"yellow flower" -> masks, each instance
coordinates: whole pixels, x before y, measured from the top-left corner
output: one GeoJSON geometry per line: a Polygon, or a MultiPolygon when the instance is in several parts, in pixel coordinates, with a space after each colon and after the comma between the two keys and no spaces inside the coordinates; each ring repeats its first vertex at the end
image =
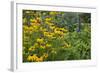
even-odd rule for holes
{"type": "Polygon", "coordinates": [[[44,20],[47,21],[51,21],[53,19],[49,17],[48,17],[44,20]]]}
{"type": "Polygon", "coordinates": [[[37,58],[36,61],[38,62],[42,62],[43,61],[43,57],[39,57],[41,58],[37,58]]]}
{"type": "Polygon", "coordinates": [[[35,25],[40,25],[41,21],[42,20],[38,17],[35,19],[30,19],[30,22],[34,24],[35,25]]]}
{"type": "Polygon", "coordinates": [[[44,36],[48,37],[49,38],[53,38],[54,34],[55,33],[48,32],[44,32],[44,36]]]}
{"type": "Polygon", "coordinates": [[[33,61],[40,62],[44,61],[43,60],[43,57],[41,55],[40,59],[36,54],[33,54],[32,59],[33,57],[33,61]]]}
{"type": "Polygon", "coordinates": [[[50,34],[46,36],[49,38],[52,38],[54,36],[50,34]]]}
{"type": "Polygon", "coordinates": [[[28,26],[24,25],[23,28],[26,32],[28,30],[28,26]]]}
{"type": "Polygon", "coordinates": [[[31,57],[30,54],[27,59],[29,61],[41,62],[48,57],[48,54],[44,53],[41,57],[39,57],[35,54],[34,53],[31,57]]]}
{"type": "Polygon", "coordinates": [[[62,32],[60,31],[56,29],[55,28],[54,33],[59,34],[62,32]]]}
{"type": "Polygon", "coordinates": [[[27,49],[30,51],[32,51],[32,48],[27,49]]]}
{"type": "Polygon", "coordinates": [[[33,30],[38,30],[39,26],[37,25],[33,25],[33,30]]]}
{"type": "Polygon", "coordinates": [[[67,32],[68,30],[64,28],[60,28],[59,27],[60,31],[67,32]]]}
{"type": "Polygon", "coordinates": [[[30,33],[30,35],[33,31],[33,27],[31,25],[30,27],[25,25],[23,26],[24,32],[25,33],[30,33]]]}
{"type": "Polygon", "coordinates": [[[35,50],[35,46],[33,46],[28,49],[30,51],[34,51],[35,50]]]}
{"type": "Polygon", "coordinates": [[[35,48],[39,46],[37,42],[36,44],[35,42],[34,47],[35,48]]]}
{"type": "Polygon", "coordinates": [[[54,24],[48,21],[46,21],[44,22],[50,26],[54,26],[54,24]]]}
{"type": "Polygon", "coordinates": [[[60,28],[56,28],[54,31],[54,33],[60,35],[60,37],[64,35],[64,32],[59,30],[61,29],[60,28]]]}
{"type": "Polygon", "coordinates": [[[50,15],[55,15],[60,13],[58,12],[52,11],[51,10],[50,15]]]}
{"type": "Polygon", "coordinates": [[[32,56],[29,55],[27,59],[28,61],[32,61],[33,60],[32,56]]]}
{"type": "Polygon", "coordinates": [[[25,31],[25,29],[23,33],[25,34],[30,32],[29,31],[25,31]]]}
{"type": "Polygon", "coordinates": [[[40,43],[44,42],[44,39],[43,38],[39,38],[38,37],[37,42],[40,43]]]}
{"type": "Polygon", "coordinates": [[[32,58],[35,62],[38,58],[36,54],[33,54],[32,58]]]}
{"type": "Polygon", "coordinates": [[[46,44],[46,47],[51,47],[51,44],[46,44]]]}
{"type": "Polygon", "coordinates": [[[48,30],[47,29],[42,27],[40,27],[40,31],[44,32],[48,30]]]}
{"type": "Polygon", "coordinates": [[[46,53],[43,54],[44,59],[46,59],[48,56],[48,54],[46,53]]]}
{"type": "Polygon", "coordinates": [[[49,33],[50,32],[44,32],[44,36],[47,36],[49,33]]]}
{"type": "Polygon", "coordinates": [[[55,26],[50,26],[50,29],[53,29],[51,30],[55,29],[55,26]]]}
{"type": "Polygon", "coordinates": [[[37,23],[37,20],[35,19],[30,19],[30,22],[35,23],[37,23]]]}
{"type": "Polygon", "coordinates": [[[33,29],[33,27],[29,27],[29,31],[32,31],[33,29]]]}
{"type": "Polygon", "coordinates": [[[35,55],[34,53],[31,57],[30,54],[27,59],[29,61],[34,61],[39,62],[37,61],[42,61],[42,59],[37,57],[36,53],[35,55]]]}
{"type": "Polygon", "coordinates": [[[44,49],[45,47],[45,45],[40,45],[40,48],[44,49]]]}

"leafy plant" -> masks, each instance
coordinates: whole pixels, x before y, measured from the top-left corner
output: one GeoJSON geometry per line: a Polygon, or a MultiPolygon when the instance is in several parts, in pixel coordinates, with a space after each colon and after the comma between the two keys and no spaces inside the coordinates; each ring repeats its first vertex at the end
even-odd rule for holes
{"type": "Polygon", "coordinates": [[[67,12],[47,11],[43,11],[27,10],[23,10],[23,62],[35,62],[52,61],[70,60],[84,60],[91,59],[91,33],[90,16],[91,18],[90,14],[86,13],[67,12]]]}

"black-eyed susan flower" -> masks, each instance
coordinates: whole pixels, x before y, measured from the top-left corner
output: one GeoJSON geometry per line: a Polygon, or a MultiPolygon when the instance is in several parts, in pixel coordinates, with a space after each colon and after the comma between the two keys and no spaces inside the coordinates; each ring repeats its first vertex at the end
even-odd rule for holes
{"type": "Polygon", "coordinates": [[[53,45],[50,44],[46,44],[46,47],[49,48],[53,45]]]}
{"type": "Polygon", "coordinates": [[[33,60],[32,56],[29,55],[27,59],[29,61],[33,61],[33,60]]]}
{"type": "Polygon", "coordinates": [[[37,41],[39,43],[43,43],[44,41],[44,39],[42,38],[38,38],[37,41]]]}
{"type": "Polygon", "coordinates": [[[34,46],[32,46],[27,50],[31,51],[35,51],[36,47],[34,46]]]}

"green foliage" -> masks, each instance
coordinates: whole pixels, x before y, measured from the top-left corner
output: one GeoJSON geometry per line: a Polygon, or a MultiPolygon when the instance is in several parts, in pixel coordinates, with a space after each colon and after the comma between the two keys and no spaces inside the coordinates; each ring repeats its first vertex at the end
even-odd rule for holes
{"type": "Polygon", "coordinates": [[[91,31],[90,18],[90,14],[86,13],[67,12],[63,12],[45,11],[37,11],[27,10],[23,10],[23,62],[36,62],[49,61],[53,61],[70,60],[84,60],[91,59],[91,31]]]}

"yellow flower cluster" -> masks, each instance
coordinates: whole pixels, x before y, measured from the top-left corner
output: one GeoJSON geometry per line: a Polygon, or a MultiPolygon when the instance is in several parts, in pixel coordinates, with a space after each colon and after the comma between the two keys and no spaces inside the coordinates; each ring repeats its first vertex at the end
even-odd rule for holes
{"type": "MultiPolygon", "coordinates": [[[[51,44],[53,44],[52,40],[56,40],[56,38],[61,38],[62,40],[62,37],[69,31],[63,27],[63,28],[58,26],[53,22],[53,18],[51,17],[41,18],[38,13],[36,13],[34,14],[35,17],[34,18],[30,18],[30,25],[26,25],[26,24],[23,25],[24,35],[24,41],[25,39],[24,43],[26,40],[32,40],[32,43],[27,46],[25,43],[25,45],[26,47],[24,48],[28,50],[27,59],[25,55],[25,57],[28,62],[38,62],[47,61],[45,60],[49,57],[49,53],[56,54],[57,54],[57,51],[53,49],[55,49],[54,45],[51,44]],[[36,36],[34,35],[35,33],[36,35],[36,36]],[[27,35],[28,34],[29,34],[31,35],[27,35]],[[50,40],[51,42],[48,41],[50,40]],[[36,14],[36,17],[35,15],[36,14]],[[30,37],[31,36],[31,39],[30,37]]],[[[64,43],[64,46],[58,46],[61,48],[68,48],[72,45],[70,45],[66,43],[64,43]]],[[[48,15],[55,15],[60,13],[58,12],[56,12],[52,11],[48,13],[50,14],[48,15]]],[[[26,21],[25,19],[24,21],[26,21]]]]}
{"type": "Polygon", "coordinates": [[[28,26],[24,25],[23,27],[24,31],[24,33],[30,33],[30,35],[33,31],[37,31],[39,28],[39,26],[38,25],[34,25],[28,26]]]}
{"type": "Polygon", "coordinates": [[[48,31],[47,30],[47,29],[42,27],[41,26],[39,30],[42,32],[48,31]]]}
{"type": "Polygon", "coordinates": [[[39,57],[35,54],[34,53],[31,57],[30,54],[27,59],[29,61],[41,62],[47,58],[48,56],[49,55],[45,53],[40,57],[39,57]]]}
{"type": "Polygon", "coordinates": [[[54,30],[55,34],[63,35],[64,33],[58,29],[56,29],[54,30]]]}
{"type": "Polygon", "coordinates": [[[24,32],[25,33],[33,32],[32,31],[33,28],[29,27],[25,25],[23,26],[24,32]]]}
{"type": "Polygon", "coordinates": [[[52,45],[47,43],[46,45],[46,41],[45,43],[43,38],[39,38],[37,39],[38,47],[39,47],[43,49],[46,49],[52,47],[50,46],[52,45]]]}
{"type": "Polygon", "coordinates": [[[49,38],[54,38],[53,35],[54,37],[54,33],[50,32],[44,32],[44,36],[48,37],[49,38]]]}
{"type": "MultiPolygon", "coordinates": [[[[57,27],[56,25],[51,22],[49,22],[53,19],[51,18],[46,18],[46,21],[45,22],[52,31],[51,33],[51,31],[47,32],[49,31],[44,31],[44,36],[48,37],[49,38],[53,38],[58,37],[56,36],[57,34],[59,38],[60,37],[63,37],[64,35],[65,34],[66,34],[68,30],[64,28],[57,27]]],[[[50,12],[52,14],[57,12],[50,12]]]]}
{"type": "Polygon", "coordinates": [[[52,45],[45,42],[44,43],[44,39],[42,38],[38,38],[34,44],[34,45],[29,48],[28,50],[30,51],[34,51],[38,48],[45,49],[45,50],[51,47],[52,45]]]}
{"type": "Polygon", "coordinates": [[[40,25],[41,21],[41,18],[37,17],[36,19],[30,19],[31,25],[40,25]]]}
{"type": "Polygon", "coordinates": [[[58,37],[63,37],[65,33],[66,34],[68,31],[68,30],[64,28],[62,28],[55,26],[56,25],[48,21],[45,22],[51,30],[50,32],[46,31],[46,33],[44,30],[44,36],[45,36],[52,39],[52,38],[56,38],[57,36],[55,35],[58,35],[58,37]],[[51,31],[52,31],[52,32],[51,33],[51,31]]]}
{"type": "Polygon", "coordinates": [[[40,26],[41,20],[38,16],[36,19],[30,19],[30,23],[31,25],[30,26],[24,25],[23,24],[24,33],[30,33],[30,34],[34,31],[38,31],[39,27],[40,28],[39,24],[40,26]]]}
{"type": "Polygon", "coordinates": [[[31,55],[33,56],[28,56],[27,60],[30,61],[41,62],[43,61],[43,57],[41,55],[40,59],[36,54],[31,55]]]}

